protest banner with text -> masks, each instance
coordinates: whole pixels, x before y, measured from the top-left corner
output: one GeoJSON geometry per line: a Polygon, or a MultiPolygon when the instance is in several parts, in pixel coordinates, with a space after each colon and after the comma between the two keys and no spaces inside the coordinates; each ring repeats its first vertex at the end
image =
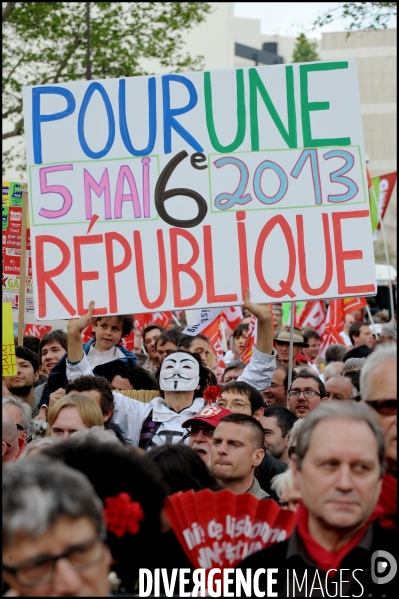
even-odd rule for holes
{"type": "Polygon", "coordinates": [[[32,256],[36,319],[71,318],[86,311],[90,299],[96,299],[96,315],[242,305],[243,288],[250,287],[252,301],[268,303],[375,294],[376,286],[356,60],[324,62],[69,83],[23,88],[24,112],[30,203],[32,256]]]}

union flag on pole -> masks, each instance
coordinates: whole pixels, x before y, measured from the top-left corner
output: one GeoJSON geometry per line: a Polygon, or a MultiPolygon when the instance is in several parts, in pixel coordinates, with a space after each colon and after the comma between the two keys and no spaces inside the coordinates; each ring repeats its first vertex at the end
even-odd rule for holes
{"type": "Polygon", "coordinates": [[[308,327],[312,328],[317,331],[320,337],[323,333],[325,325],[326,313],[324,302],[323,300],[315,300],[313,301],[307,301],[303,309],[300,314],[297,318],[297,322],[296,326],[301,328],[308,327]]]}
{"type": "Polygon", "coordinates": [[[336,344],[345,345],[344,340],[339,336],[339,331],[343,329],[344,320],[343,319],[343,308],[341,299],[331,299],[328,307],[325,322],[324,331],[322,337],[322,342],[319,356],[324,357],[327,349],[331,344],[336,344]],[[342,328],[341,325],[341,319],[342,321],[342,328]]]}
{"type": "Polygon", "coordinates": [[[233,332],[236,327],[240,324],[243,317],[243,313],[241,307],[237,306],[230,307],[224,308],[221,314],[222,318],[229,329],[233,332]]]}
{"type": "Polygon", "coordinates": [[[168,311],[164,312],[156,312],[137,314],[134,315],[134,327],[136,332],[143,333],[144,328],[151,325],[160,325],[167,329],[172,319],[172,312],[168,311]]]}
{"type": "Polygon", "coordinates": [[[210,347],[216,358],[217,367],[216,368],[216,376],[220,382],[225,368],[225,364],[223,359],[224,355],[222,345],[222,338],[221,327],[223,326],[222,322],[221,315],[218,315],[205,329],[201,331],[201,334],[205,335],[209,340],[210,347]]]}
{"type": "Polygon", "coordinates": [[[245,364],[248,364],[252,355],[253,347],[256,343],[257,325],[257,319],[255,315],[251,315],[251,319],[249,323],[249,327],[244,347],[243,352],[240,358],[245,364]]]}

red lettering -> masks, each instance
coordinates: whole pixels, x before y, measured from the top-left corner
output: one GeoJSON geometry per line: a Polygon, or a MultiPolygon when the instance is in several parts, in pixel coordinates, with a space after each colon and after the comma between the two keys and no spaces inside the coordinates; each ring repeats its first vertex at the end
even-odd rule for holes
{"type": "Polygon", "coordinates": [[[107,265],[108,288],[109,296],[109,313],[118,313],[118,307],[115,275],[128,267],[132,259],[132,251],[129,243],[122,235],[116,232],[105,233],[105,245],[107,265]],[[118,241],[122,246],[124,250],[124,257],[120,265],[115,265],[114,260],[113,241],[118,241]]]}
{"type": "Polygon", "coordinates": [[[242,299],[244,299],[244,293],[245,289],[250,288],[249,280],[248,263],[247,248],[246,233],[246,229],[244,221],[246,217],[246,212],[237,211],[236,216],[238,233],[239,255],[240,271],[241,285],[242,295],[242,299]]]}
{"type": "Polygon", "coordinates": [[[165,301],[167,290],[167,273],[165,251],[163,232],[160,228],[157,232],[157,235],[160,279],[160,290],[158,298],[152,302],[148,299],[145,280],[143,254],[142,249],[141,236],[139,231],[134,231],[133,236],[135,252],[137,278],[139,295],[142,303],[148,310],[154,310],[160,307],[165,301]]]}
{"type": "Polygon", "coordinates": [[[294,239],[289,225],[285,218],[279,214],[270,219],[262,229],[257,245],[255,255],[255,273],[261,289],[269,296],[275,298],[280,298],[286,295],[294,299],[295,295],[292,289],[292,285],[295,277],[295,270],[296,256],[294,239]],[[262,259],[263,255],[263,249],[267,238],[276,225],[279,225],[284,235],[289,255],[289,268],[286,281],[280,280],[280,290],[274,290],[268,285],[263,275],[262,259]]]}
{"type": "Polygon", "coordinates": [[[328,214],[323,212],[322,216],[324,237],[325,241],[326,272],[323,284],[317,288],[313,288],[308,284],[306,269],[306,253],[304,239],[303,215],[296,215],[296,220],[298,235],[298,250],[299,272],[301,285],[303,289],[307,294],[315,296],[321,295],[325,293],[331,284],[333,273],[333,263],[331,241],[329,226],[328,214]]]}
{"type": "Polygon", "coordinates": [[[367,293],[375,293],[375,285],[346,286],[344,262],[348,260],[359,260],[363,258],[363,252],[359,250],[344,251],[343,246],[341,224],[341,220],[351,218],[370,218],[370,214],[368,210],[361,210],[363,211],[345,212],[336,212],[332,214],[333,227],[335,244],[338,287],[338,294],[344,294],[363,295],[367,293]]]}
{"type": "Polygon", "coordinates": [[[198,244],[194,236],[184,229],[176,228],[169,229],[171,252],[171,260],[172,278],[174,301],[174,305],[180,308],[189,307],[198,302],[202,295],[203,291],[203,284],[200,276],[192,267],[197,262],[200,252],[198,244]],[[179,263],[178,256],[177,240],[179,236],[184,238],[190,243],[192,250],[192,256],[189,261],[183,264],[179,263]],[[186,299],[182,299],[181,294],[180,277],[179,279],[180,272],[184,272],[194,281],[195,287],[195,292],[193,296],[186,299]]]}
{"type": "MultiPolygon", "coordinates": [[[[88,308],[84,308],[83,293],[83,282],[86,281],[99,280],[99,271],[82,271],[81,248],[82,245],[89,245],[103,243],[103,235],[93,235],[91,236],[78,236],[73,238],[75,263],[76,284],[77,304],[77,310],[79,315],[82,315],[86,313],[88,308]]],[[[92,314],[100,315],[105,314],[108,312],[107,308],[96,308],[92,314]]]]}
{"type": "Polygon", "coordinates": [[[62,273],[70,263],[71,256],[69,248],[64,242],[57,238],[49,235],[40,235],[36,237],[36,268],[38,291],[38,312],[39,318],[45,318],[47,314],[46,293],[46,284],[48,286],[63,306],[71,316],[75,315],[76,311],[61,291],[55,284],[52,279],[62,273]],[[62,261],[57,267],[49,271],[44,270],[44,243],[51,243],[57,246],[62,251],[62,261]]]}
{"type": "Polygon", "coordinates": [[[216,295],[215,290],[214,270],[213,263],[213,252],[212,243],[211,226],[206,224],[203,228],[204,240],[204,255],[205,271],[206,285],[207,303],[209,304],[219,302],[225,302],[226,304],[237,301],[238,298],[236,294],[216,295]]]}

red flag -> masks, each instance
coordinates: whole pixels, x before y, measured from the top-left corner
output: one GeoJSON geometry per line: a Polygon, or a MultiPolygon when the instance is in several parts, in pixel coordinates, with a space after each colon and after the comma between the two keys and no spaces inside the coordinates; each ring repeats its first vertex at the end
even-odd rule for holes
{"type": "Polygon", "coordinates": [[[379,230],[381,226],[381,222],[384,217],[396,180],[397,176],[396,172],[385,175],[382,175],[376,179],[378,179],[378,211],[379,221],[377,226],[377,230],[379,230]]]}
{"type": "Polygon", "coordinates": [[[223,358],[224,356],[222,346],[222,341],[221,326],[223,326],[221,320],[221,315],[219,315],[200,333],[208,337],[210,346],[212,351],[216,357],[217,365],[216,372],[216,376],[220,382],[225,368],[225,364],[223,358]]]}
{"type": "Polygon", "coordinates": [[[52,326],[39,325],[33,324],[26,324],[24,330],[23,335],[29,335],[34,336],[40,338],[42,338],[44,335],[52,330],[52,326]]]}
{"type": "Polygon", "coordinates": [[[344,322],[343,302],[341,298],[330,300],[325,321],[324,331],[322,337],[322,342],[319,356],[324,357],[327,348],[332,344],[337,344],[346,345],[338,333],[343,330],[344,322]]]}
{"type": "Polygon", "coordinates": [[[92,330],[92,324],[90,324],[83,330],[82,335],[82,342],[85,343],[86,343],[94,339],[93,335],[91,334],[92,330]]]}
{"type": "Polygon", "coordinates": [[[257,320],[256,316],[252,315],[250,320],[249,325],[248,331],[244,347],[243,352],[240,358],[245,364],[248,364],[252,355],[252,349],[256,342],[257,320]]]}
{"type": "Polygon", "coordinates": [[[325,324],[326,314],[324,302],[323,300],[316,300],[312,301],[307,301],[297,320],[297,326],[301,328],[304,327],[310,327],[317,331],[320,336],[323,334],[325,324]]]}
{"type": "Polygon", "coordinates": [[[353,312],[353,311],[362,309],[366,307],[367,306],[367,302],[365,298],[363,297],[354,297],[352,298],[343,298],[343,310],[344,316],[349,313],[353,312]]]}
{"type": "Polygon", "coordinates": [[[142,335],[144,328],[151,325],[160,325],[167,329],[172,319],[172,312],[168,311],[166,312],[154,312],[138,314],[134,314],[134,329],[142,335]]]}
{"type": "Polygon", "coordinates": [[[240,324],[242,319],[243,319],[243,315],[241,307],[237,306],[229,307],[223,309],[221,315],[227,326],[233,331],[240,324]]]}

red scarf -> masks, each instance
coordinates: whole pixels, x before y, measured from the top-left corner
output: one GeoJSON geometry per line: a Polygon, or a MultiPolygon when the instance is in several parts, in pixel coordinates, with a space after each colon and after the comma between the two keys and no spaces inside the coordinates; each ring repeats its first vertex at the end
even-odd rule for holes
{"type": "Polygon", "coordinates": [[[297,530],[304,544],[309,557],[314,561],[317,567],[325,572],[330,570],[328,577],[333,578],[336,573],[334,570],[338,570],[341,563],[344,558],[360,541],[366,532],[370,523],[381,514],[381,509],[377,506],[373,513],[368,520],[350,541],[336,552],[331,552],[325,549],[314,540],[310,534],[308,528],[308,519],[309,513],[306,507],[301,502],[296,513],[297,517],[297,530]]]}
{"type": "Polygon", "coordinates": [[[397,518],[397,481],[395,477],[387,473],[384,473],[382,481],[382,488],[379,499],[378,504],[385,512],[379,517],[378,522],[384,528],[392,530],[396,530],[397,528],[396,522],[397,518]]]}

